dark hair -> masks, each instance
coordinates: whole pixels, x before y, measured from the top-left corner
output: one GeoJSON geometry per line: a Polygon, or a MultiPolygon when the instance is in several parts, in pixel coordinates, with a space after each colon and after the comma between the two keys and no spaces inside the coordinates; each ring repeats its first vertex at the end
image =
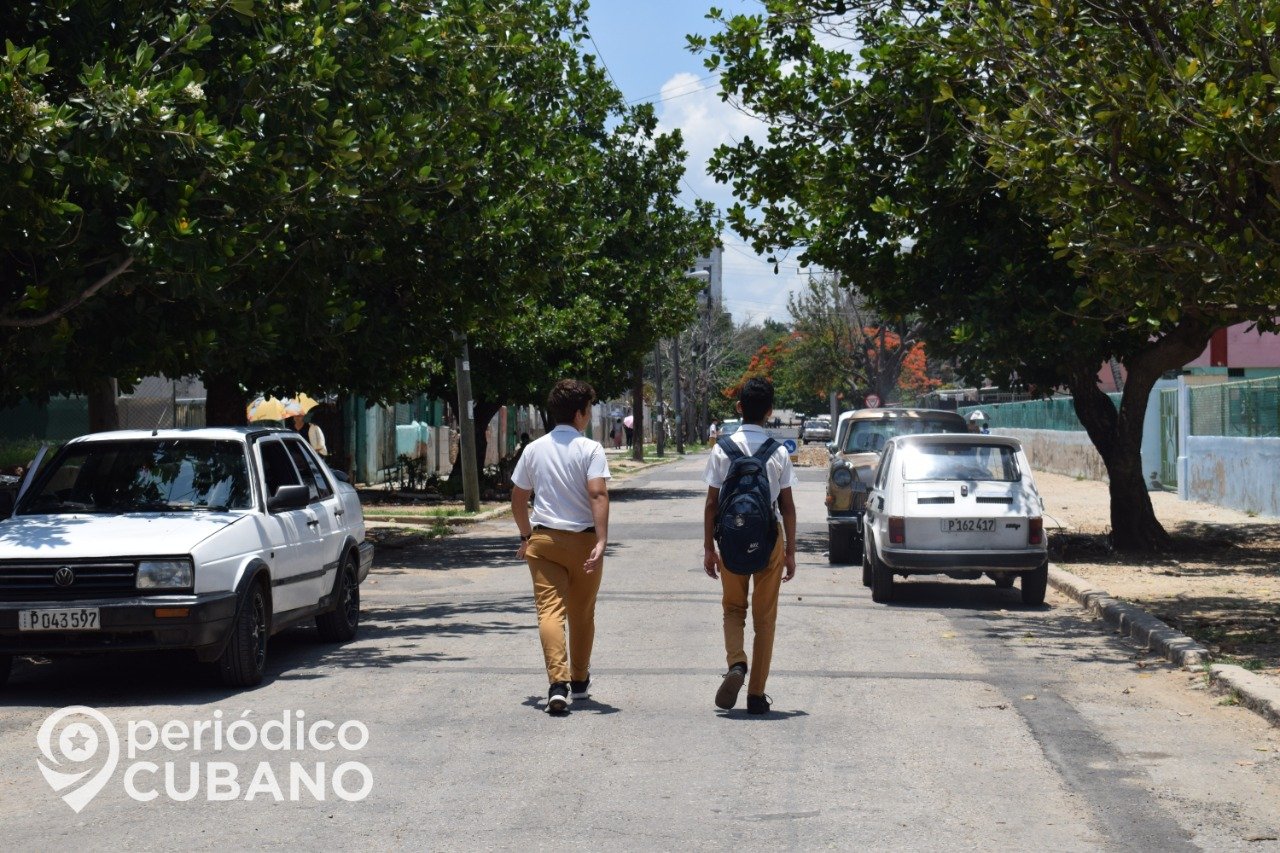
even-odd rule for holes
{"type": "Polygon", "coordinates": [[[548,396],[547,405],[548,414],[555,425],[572,424],[575,415],[589,407],[595,400],[595,391],[588,383],[578,380],[564,379],[557,382],[548,396]]]}
{"type": "Polygon", "coordinates": [[[771,382],[761,377],[756,377],[748,380],[742,387],[739,393],[739,401],[742,407],[742,416],[745,423],[760,423],[774,406],[774,388],[771,382]]]}

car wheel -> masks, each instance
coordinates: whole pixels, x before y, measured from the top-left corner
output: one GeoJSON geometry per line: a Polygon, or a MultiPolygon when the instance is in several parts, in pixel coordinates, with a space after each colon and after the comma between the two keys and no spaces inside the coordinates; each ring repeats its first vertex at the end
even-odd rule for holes
{"type": "Polygon", "coordinates": [[[335,592],[336,598],[333,610],[316,616],[315,622],[322,640],[328,642],[344,642],[355,638],[359,624],[360,612],[360,598],[357,568],[354,561],[349,557],[335,582],[335,592]]]}
{"type": "Polygon", "coordinates": [[[3,686],[7,681],[11,673],[13,659],[11,655],[0,655],[0,686],[3,686]]]}
{"type": "Polygon", "coordinates": [[[871,588],[873,581],[873,568],[869,552],[869,545],[864,542],[862,560],[862,583],[864,587],[871,588]]]}
{"type": "Polygon", "coordinates": [[[240,607],[227,645],[217,663],[223,685],[234,687],[250,687],[260,683],[265,672],[265,661],[270,629],[270,605],[262,584],[255,582],[248,591],[240,607]]]}
{"type": "Polygon", "coordinates": [[[1048,565],[1046,561],[1033,571],[1023,573],[1021,577],[1021,597],[1023,605],[1038,606],[1044,603],[1047,585],[1048,565]]]}
{"type": "Polygon", "coordinates": [[[993,577],[996,586],[1001,589],[1009,589],[1013,587],[1015,580],[1015,576],[1011,573],[993,575],[993,577]]]}
{"type": "Polygon", "coordinates": [[[871,555],[871,565],[872,575],[871,579],[872,601],[879,603],[887,603],[893,600],[895,583],[892,571],[875,553],[873,548],[871,555]]]}

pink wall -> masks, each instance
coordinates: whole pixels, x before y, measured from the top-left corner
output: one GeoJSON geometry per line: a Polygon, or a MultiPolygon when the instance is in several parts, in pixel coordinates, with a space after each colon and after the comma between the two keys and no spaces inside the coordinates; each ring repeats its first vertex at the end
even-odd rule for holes
{"type": "MultiPolygon", "coordinates": [[[[1255,330],[1249,332],[1250,324],[1239,324],[1229,328],[1226,333],[1227,355],[1227,366],[1241,368],[1267,368],[1280,367],[1280,335],[1273,333],[1260,333],[1255,330]]],[[[1196,367],[1211,366],[1209,347],[1197,358],[1187,365],[1196,367]]]]}
{"type": "MultiPolygon", "coordinates": [[[[1260,333],[1255,330],[1250,330],[1251,324],[1238,324],[1227,329],[1225,333],[1226,364],[1213,365],[1210,356],[1213,345],[1208,346],[1195,360],[1188,363],[1186,367],[1205,367],[1212,366],[1239,368],[1280,368],[1280,333],[1260,333]]],[[[1106,392],[1117,391],[1110,365],[1105,363],[1098,373],[1099,385],[1106,392]]],[[[1120,366],[1121,377],[1125,375],[1124,367],[1120,366]]]]}

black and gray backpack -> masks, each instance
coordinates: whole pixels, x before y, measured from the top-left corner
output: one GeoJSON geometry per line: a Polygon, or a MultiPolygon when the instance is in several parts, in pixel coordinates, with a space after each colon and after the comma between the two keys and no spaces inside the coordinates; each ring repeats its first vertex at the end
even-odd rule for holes
{"type": "Polygon", "coordinates": [[[779,445],[771,436],[750,456],[746,455],[730,436],[718,440],[718,445],[730,459],[730,466],[719,496],[714,535],[725,566],[734,574],[751,575],[766,568],[777,540],[777,528],[767,470],[767,461],[779,445]]]}

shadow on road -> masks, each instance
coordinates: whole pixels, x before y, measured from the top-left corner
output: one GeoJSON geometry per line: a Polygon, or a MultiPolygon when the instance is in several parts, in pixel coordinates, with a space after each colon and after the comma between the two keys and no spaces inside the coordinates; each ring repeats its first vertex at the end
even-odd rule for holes
{"type": "Polygon", "coordinates": [[[523,595],[469,601],[365,607],[357,640],[340,646],[321,642],[313,625],[304,625],[286,630],[270,639],[266,675],[262,684],[247,691],[219,686],[214,666],[199,664],[190,653],[178,651],[105,654],[49,659],[16,659],[12,679],[0,694],[0,705],[59,707],[74,703],[100,707],[210,703],[268,688],[275,681],[317,680],[329,677],[336,669],[374,669],[386,671],[403,664],[464,661],[468,658],[448,655],[439,649],[443,640],[486,634],[514,634],[536,630],[532,601],[523,595]]]}
{"type": "Polygon", "coordinates": [[[767,714],[753,715],[744,710],[733,710],[727,711],[717,710],[716,715],[719,719],[732,721],[747,722],[779,722],[795,718],[809,716],[808,712],[801,710],[792,710],[786,711],[770,710],[767,714]]]}
{"type": "MultiPolygon", "coordinates": [[[[584,700],[580,699],[572,701],[567,711],[562,714],[548,716],[567,716],[573,713],[593,713],[599,715],[606,715],[619,713],[622,709],[590,698],[584,700]]],[[[546,696],[533,695],[521,702],[522,706],[532,708],[542,713],[546,713],[544,709],[546,696]]]]}
{"type": "Polygon", "coordinates": [[[675,488],[627,488],[609,492],[610,503],[623,503],[645,501],[685,500],[705,496],[705,487],[700,490],[692,487],[687,489],[675,488]]]}

